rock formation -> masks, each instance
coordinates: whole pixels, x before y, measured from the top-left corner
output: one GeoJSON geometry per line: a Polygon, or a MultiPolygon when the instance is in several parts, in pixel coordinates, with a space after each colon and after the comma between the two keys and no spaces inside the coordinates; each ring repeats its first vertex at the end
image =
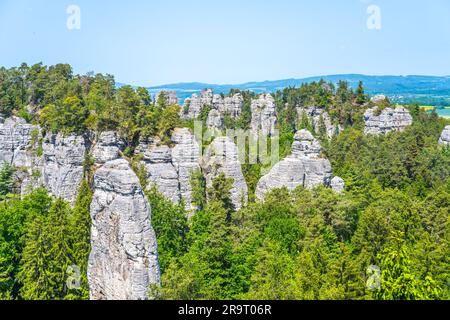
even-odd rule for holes
{"type": "Polygon", "coordinates": [[[172,140],[175,145],[172,150],[172,162],[178,175],[180,192],[181,196],[184,201],[187,210],[195,210],[196,208],[192,201],[192,190],[190,178],[193,172],[200,170],[199,159],[200,161],[201,151],[200,146],[192,132],[186,128],[181,129],[175,129],[172,138],[172,140]]]}
{"type": "Polygon", "coordinates": [[[331,181],[331,187],[335,192],[340,193],[344,192],[345,188],[345,182],[342,178],[338,177],[334,177],[331,181]]]}
{"type": "Polygon", "coordinates": [[[239,93],[237,93],[230,97],[226,97],[224,100],[224,108],[222,111],[219,107],[219,111],[224,112],[228,114],[234,119],[235,119],[241,116],[244,105],[244,100],[243,96],[239,93]]]}
{"type": "Polygon", "coordinates": [[[138,178],[126,160],[119,159],[106,162],[94,175],[94,193],[91,208],[92,227],[91,236],[91,242],[92,250],[89,258],[88,273],[91,300],[146,300],[150,284],[160,284],[160,274],[158,261],[156,237],[151,224],[151,211],[150,206],[141,188],[138,178]]]}
{"type": "Polygon", "coordinates": [[[450,145],[450,125],[448,126],[446,126],[439,140],[439,144],[446,145],[450,145]]]}
{"type": "Polygon", "coordinates": [[[43,185],[46,187],[50,194],[57,198],[60,197],[68,201],[73,204],[76,200],[77,194],[83,178],[84,172],[83,164],[85,159],[87,147],[86,139],[82,136],[73,135],[65,136],[61,134],[49,134],[44,137],[42,144],[43,153],[42,160],[38,161],[42,176],[43,185]]]}
{"type": "Polygon", "coordinates": [[[224,129],[224,124],[225,126],[224,119],[224,115],[217,110],[216,109],[212,109],[214,110],[211,110],[208,116],[207,123],[206,122],[208,129],[212,130],[216,129],[220,130],[224,129]]]}
{"type": "Polygon", "coordinates": [[[226,114],[233,118],[237,118],[241,115],[244,102],[243,96],[239,93],[232,95],[234,96],[224,97],[218,94],[214,94],[210,88],[202,91],[200,95],[194,94],[192,97],[185,100],[184,107],[181,116],[184,119],[197,119],[203,109],[208,106],[211,110],[209,116],[208,124],[210,128],[217,129],[223,127],[223,119],[226,114]]]}
{"type": "Polygon", "coordinates": [[[320,120],[323,120],[323,124],[328,137],[333,137],[338,132],[342,131],[342,126],[338,125],[334,125],[331,120],[331,118],[327,112],[323,108],[313,107],[301,107],[297,108],[298,121],[300,122],[305,114],[308,117],[312,124],[315,132],[319,132],[321,128],[320,128],[322,124],[320,120]]]}
{"type": "Polygon", "coordinates": [[[26,120],[16,117],[9,118],[3,118],[0,122],[0,165],[4,162],[18,167],[29,166],[31,160],[29,151],[31,147],[30,145],[32,138],[33,131],[37,131],[37,127],[26,123],[26,120]]]}
{"type": "Polygon", "coordinates": [[[0,163],[5,162],[13,165],[19,169],[16,175],[21,184],[21,193],[26,194],[33,188],[43,186],[55,197],[60,197],[68,201],[73,204],[76,198],[79,186],[83,177],[83,164],[85,157],[87,147],[85,137],[73,135],[66,136],[59,134],[48,134],[44,137],[41,136],[40,129],[36,126],[27,124],[25,120],[15,117],[5,119],[0,125],[0,163]],[[41,151],[37,152],[38,147],[41,151]]]}
{"type": "Polygon", "coordinates": [[[300,186],[307,188],[312,188],[321,184],[329,186],[331,181],[332,173],[330,162],[326,159],[322,158],[320,154],[321,150],[319,142],[313,137],[311,133],[306,130],[301,130],[296,133],[294,142],[292,148],[292,154],[274,166],[270,172],[266,176],[262,177],[257,186],[256,195],[258,199],[263,200],[267,193],[274,189],[285,187],[292,190],[300,186]]]}
{"type": "Polygon", "coordinates": [[[168,146],[160,145],[159,140],[151,138],[141,139],[140,143],[136,150],[136,154],[141,154],[143,158],[142,163],[146,169],[147,177],[147,188],[151,189],[155,185],[159,192],[174,203],[179,203],[181,199],[181,195],[179,185],[178,173],[173,164],[172,159],[172,151],[168,146]]]}
{"type": "Polygon", "coordinates": [[[251,128],[253,132],[259,132],[264,135],[274,135],[275,133],[277,121],[277,115],[276,110],[275,101],[271,94],[261,94],[258,99],[253,99],[251,105],[252,117],[251,124],[251,128]]]}
{"type": "Polygon", "coordinates": [[[247,204],[248,198],[248,188],[241,169],[241,164],[238,157],[238,149],[235,143],[230,139],[226,137],[218,137],[208,147],[205,152],[202,162],[203,173],[204,172],[208,187],[212,185],[214,179],[222,173],[224,173],[227,178],[233,178],[233,187],[231,190],[231,199],[237,211],[243,206],[247,204]]]}
{"type": "Polygon", "coordinates": [[[107,131],[109,132],[104,132],[99,135],[96,142],[93,147],[92,152],[92,156],[96,164],[103,164],[109,161],[117,159],[120,157],[120,152],[125,148],[125,143],[122,138],[120,138],[117,132],[111,131],[107,131]]]}
{"type": "Polygon", "coordinates": [[[193,94],[191,98],[187,98],[184,103],[184,107],[182,111],[181,117],[184,119],[196,119],[200,116],[201,112],[206,105],[212,107],[214,94],[211,89],[207,89],[202,91],[200,95],[193,94]]]}
{"type": "Polygon", "coordinates": [[[154,99],[156,103],[157,103],[162,93],[163,95],[164,93],[165,104],[168,106],[177,105],[179,104],[179,100],[175,91],[162,91],[156,94],[154,99]]]}
{"type": "Polygon", "coordinates": [[[385,108],[379,114],[378,107],[376,107],[367,110],[364,116],[365,124],[365,134],[385,134],[392,131],[402,131],[406,128],[412,124],[413,120],[410,114],[407,109],[403,108],[385,108]]]}

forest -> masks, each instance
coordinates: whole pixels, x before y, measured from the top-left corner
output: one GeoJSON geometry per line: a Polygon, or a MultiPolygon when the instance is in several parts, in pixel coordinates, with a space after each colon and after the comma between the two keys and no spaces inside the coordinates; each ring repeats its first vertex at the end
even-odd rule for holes
{"type": "MultiPolygon", "coordinates": [[[[267,300],[449,300],[450,294],[450,147],[438,144],[439,137],[449,121],[424,111],[417,105],[406,106],[415,121],[405,131],[376,136],[364,134],[363,113],[372,104],[362,84],[354,91],[343,81],[336,84],[321,81],[283,89],[273,94],[276,102],[280,135],[280,160],[288,155],[296,130],[308,128],[321,143],[324,155],[330,160],[334,173],[346,181],[345,193],[337,193],[323,186],[308,190],[300,187],[292,192],[285,188],[272,191],[263,202],[256,201],[255,188],[264,168],[264,164],[241,164],[249,189],[249,205],[236,211],[230,200],[231,181],[222,174],[215,179],[208,188],[200,171],[191,176],[191,182],[198,210],[189,220],[183,203],[175,204],[161,195],[156,188],[144,188],[152,210],[152,223],[156,233],[162,285],[149,287],[149,298],[164,300],[219,300],[242,299],[267,300]],[[308,118],[298,119],[297,106],[314,106],[325,109],[343,130],[330,139],[321,127],[316,133],[308,118]],[[380,286],[373,286],[374,270],[380,270],[380,286]]],[[[0,299],[25,300],[77,300],[90,299],[86,273],[90,246],[90,205],[92,198],[92,166],[88,157],[85,162],[84,178],[74,205],[52,197],[43,187],[21,196],[15,181],[15,173],[19,168],[0,163],[0,299]],[[79,287],[71,287],[66,280],[78,275],[79,287]]],[[[101,74],[75,75],[70,65],[61,64],[52,66],[22,64],[19,68],[0,68],[0,116],[5,118],[15,115],[40,126],[45,131],[66,134],[117,130],[128,143],[123,153],[133,164],[138,159],[134,152],[140,138],[156,136],[169,145],[172,131],[178,127],[192,127],[193,123],[180,118],[180,105],[166,105],[163,93],[155,102],[146,88],[116,87],[114,76],[101,74]]],[[[225,118],[227,128],[248,128],[251,120],[250,102],[256,95],[249,91],[230,90],[229,95],[239,92],[244,96],[244,107],[238,119],[225,118]]],[[[135,165],[136,174],[141,178],[146,175],[135,165]]],[[[206,109],[198,119],[206,122],[206,109]]]]}

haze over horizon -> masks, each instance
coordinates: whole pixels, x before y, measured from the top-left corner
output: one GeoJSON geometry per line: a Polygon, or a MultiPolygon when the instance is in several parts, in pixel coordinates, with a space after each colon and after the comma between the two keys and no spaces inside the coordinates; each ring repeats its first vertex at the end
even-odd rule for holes
{"type": "Polygon", "coordinates": [[[118,82],[141,86],[153,86],[177,83],[198,82],[212,84],[233,84],[345,74],[384,75],[423,75],[450,76],[450,40],[448,36],[450,32],[450,2],[443,0],[424,3],[418,0],[347,0],[338,2],[326,0],[308,1],[280,0],[276,2],[246,1],[213,2],[204,0],[134,1],[110,3],[106,1],[0,0],[0,38],[5,45],[0,52],[0,65],[7,67],[19,66],[22,62],[33,64],[41,61],[45,64],[68,63],[74,67],[74,71],[81,74],[91,71],[113,74],[118,82]],[[66,11],[70,4],[80,7],[80,29],[70,30],[66,27],[69,15],[66,11]],[[371,15],[366,11],[371,5],[380,8],[380,30],[371,30],[366,25],[371,15]]]}

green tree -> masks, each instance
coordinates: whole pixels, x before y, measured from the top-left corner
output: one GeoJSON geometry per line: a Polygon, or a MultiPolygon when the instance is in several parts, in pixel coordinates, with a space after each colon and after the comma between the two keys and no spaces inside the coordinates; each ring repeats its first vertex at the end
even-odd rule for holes
{"type": "Polygon", "coordinates": [[[31,221],[27,225],[28,232],[26,238],[21,262],[21,266],[18,278],[22,285],[20,292],[23,299],[28,300],[55,300],[64,299],[69,291],[66,283],[68,279],[67,274],[68,269],[73,263],[71,245],[71,233],[69,221],[70,207],[63,200],[59,199],[52,204],[46,217],[36,217],[31,221]]]}
{"type": "Polygon", "coordinates": [[[13,182],[13,176],[15,171],[14,167],[6,163],[0,168],[0,200],[5,196],[8,194],[12,192],[13,182]]]}

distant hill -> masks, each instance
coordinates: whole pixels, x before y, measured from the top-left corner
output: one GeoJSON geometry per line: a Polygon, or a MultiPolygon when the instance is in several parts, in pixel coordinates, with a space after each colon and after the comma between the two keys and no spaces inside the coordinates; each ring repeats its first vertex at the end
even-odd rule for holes
{"type": "Polygon", "coordinates": [[[217,93],[222,93],[226,94],[233,88],[244,90],[250,90],[257,93],[266,92],[273,92],[291,86],[299,86],[303,83],[308,83],[322,79],[328,82],[337,83],[341,80],[347,81],[353,88],[357,87],[359,81],[363,81],[367,93],[372,95],[379,94],[384,94],[390,97],[396,103],[404,104],[417,103],[421,105],[444,106],[450,106],[450,76],[441,77],[433,76],[420,76],[416,75],[404,76],[371,76],[356,74],[347,74],[343,75],[335,75],[312,77],[300,79],[291,79],[257,82],[250,82],[242,84],[230,84],[220,85],[194,82],[190,83],[181,83],[158,86],[148,88],[151,93],[156,93],[163,90],[171,90],[176,92],[181,101],[195,93],[197,93],[206,88],[211,88],[217,93]]]}

